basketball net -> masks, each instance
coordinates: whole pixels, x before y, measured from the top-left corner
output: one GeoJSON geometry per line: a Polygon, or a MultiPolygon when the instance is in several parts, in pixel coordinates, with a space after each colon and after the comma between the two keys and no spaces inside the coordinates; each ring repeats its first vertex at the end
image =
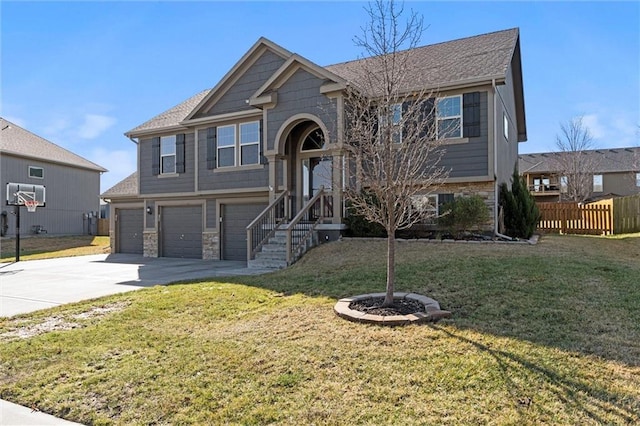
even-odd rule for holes
{"type": "Polygon", "coordinates": [[[27,208],[28,212],[36,212],[37,207],[38,203],[36,200],[26,200],[25,199],[24,204],[27,208]]]}

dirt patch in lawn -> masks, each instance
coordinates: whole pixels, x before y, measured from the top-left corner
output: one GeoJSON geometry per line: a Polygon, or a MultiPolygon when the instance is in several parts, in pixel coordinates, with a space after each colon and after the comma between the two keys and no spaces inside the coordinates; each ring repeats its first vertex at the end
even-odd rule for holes
{"type": "Polygon", "coordinates": [[[60,314],[46,317],[35,323],[29,323],[23,319],[17,319],[11,323],[7,324],[11,329],[0,333],[0,341],[7,341],[19,339],[26,339],[49,332],[69,330],[86,327],[88,319],[99,319],[111,313],[121,311],[131,303],[127,302],[116,302],[102,306],[97,306],[83,312],[71,315],[60,314]]]}

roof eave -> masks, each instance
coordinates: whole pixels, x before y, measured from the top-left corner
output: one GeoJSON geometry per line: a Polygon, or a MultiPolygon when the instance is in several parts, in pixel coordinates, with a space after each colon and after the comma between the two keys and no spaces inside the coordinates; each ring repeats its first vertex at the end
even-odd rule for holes
{"type": "Polygon", "coordinates": [[[108,170],[88,160],[94,167],[86,165],[80,165],[76,163],[66,162],[53,159],[49,158],[45,158],[4,149],[0,149],[0,153],[17,157],[49,163],[87,170],[92,171],[103,173],[108,171],[108,170]]]}
{"type": "Polygon", "coordinates": [[[133,130],[126,133],[124,135],[129,138],[139,138],[147,136],[156,136],[167,133],[185,131],[189,130],[189,128],[181,125],[173,125],[171,126],[167,126],[155,128],[138,130],[137,131],[133,130]]]}

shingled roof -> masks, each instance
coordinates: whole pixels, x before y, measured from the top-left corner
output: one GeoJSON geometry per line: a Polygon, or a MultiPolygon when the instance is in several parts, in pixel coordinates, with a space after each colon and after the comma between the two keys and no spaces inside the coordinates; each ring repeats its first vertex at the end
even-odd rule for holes
{"type": "MultiPolygon", "coordinates": [[[[518,28],[495,32],[406,50],[399,55],[409,55],[408,60],[407,80],[403,82],[404,86],[398,89],[402,92],[409,92],[424,89],[440,89],[455,85],[460,85],[483,80],[488,81],[492,79],[504,79],[514,54],[519,35],[518,28]]],[[[349,81],[358,84],[358,80],[362,78],[363,68],[375,72],[376,57],[362,59],[331,65],[324,68],[349,81]]]]}
{"type": "MultiPolygon", "coordinates": [[[[409,60],[409,77],[399,90],[408,92],[422,89],[443,89],[450,87],[487,81],[505,79],[510,64],[517,51],[519,36],[519,29],[510,29],[411,49],[401,52],[401,54],[411,54],[409,60]]],[[[207,95],[213,89],[209,89],[199,93],[165,112],[156,116],[126,133],[130,137],[143,133],[170,129],[179,125],[207,95]]],[[[325,69],[344,79],[357,85],[364,67],[374,63],[375,58],[366,58],[327,66],[325,69]]],[[[527,140],[524,132],[520,140],[527,140]]],[[[522,129],[526,127],[522,117],[522,129]]]]}
{"type": "Polygon", "coordinates": [[[156,116],[142,124],[126,132],[127,136],[140,132],[166,128],[176,126],[187,117],[200,102],[212,89],[207,89],[197,94],[168,110],[156,116]]]}
{"type": "Polygon", "coordinates": [[[105,198],[108,199],[114,197],[122,198],[123,197],[133,197],[138,195],[138,175],[136,171],[113,186],[101,194],[101,198],[105,198]]]}
{"type": "MultiPolygon", "coordinates": [[[[588,156],[596,161],[589,161],[589,164],[596,164],[598,169],[594,172],[601,173],[632,172],[640,172],[640,147],[624,148],[600,149],[582,151],[582,153],[588,156]]],[[[545,152],[541,153],[519,154],[519,169],[520,173],[552,173],[557,172],[557,160],[561,153],[559,152],[545,152]]]]}
{"type": "Polygon", "coordinates": [[[2,130],[0,134],[0,151],[4,154],[30,158],[50,162],[57,163],[106,173],[106,169],[45,139],[21,127],[0,117],[0,123],[2,130]]]}

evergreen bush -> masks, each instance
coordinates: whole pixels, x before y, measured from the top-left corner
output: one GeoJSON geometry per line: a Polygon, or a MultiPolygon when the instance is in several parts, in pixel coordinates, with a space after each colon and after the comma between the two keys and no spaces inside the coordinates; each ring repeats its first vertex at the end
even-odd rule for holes
{"type": "Polygon", "coordinates": [[[507,184],[503,183],[500,188],[499,203],[503,211],[505,234],[511,237],[528,239],[532,236],[540,219],[540,213],[533,196],[529,191],[524,180],[518,173],[517,168],[514,168],[512,179],[512,186],[510,191],[507,184]]]}
{"type": "Polygon", "coordinates": [[[478,228],[489,220],[489,210],[482,197],[476,195],[467,197],[465,196],[456,198],[452,201],[443,205],[443,215],[438,218],[438,224],[453,234],[459,234],[465,231],[471,231],[478,228]]]}

